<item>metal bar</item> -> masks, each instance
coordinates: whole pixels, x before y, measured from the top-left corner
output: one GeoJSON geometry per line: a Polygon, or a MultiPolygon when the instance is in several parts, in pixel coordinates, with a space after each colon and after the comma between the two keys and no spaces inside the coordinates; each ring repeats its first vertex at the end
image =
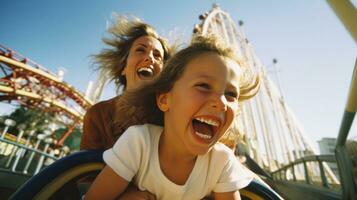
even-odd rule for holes
{"type": "Polygon", "coordinates": [[[28,150],[34,152],[35,152],[42,155],[46,155],[46,156],[56,160],[59,158],[49,155],[51,154],[43,153],[42,151],[28,147],[24,145],[20,144],[17,143],[9,140],[3,139],[0,138],[0,141],[14,145],[28,150]]]}
{"type": "MultiPolygon", "coordinates": [[[[29,159],[28,159],[24,168],[23,171],[24,174],[28,174],[28,170],[33,159],[35,155],[35,151],[31,152],[29,159]]],[[[40,143],[42,140],[40,139],[38,139],[34,147],[34,149],[38,150],[36,149],[38,148],[40,143]]]]}
{"type": "MultiPolygon", "coordinates": [[[[17,165],[20,159],[22,152],[23,149],[21,148],[17,148],[17,150],[15,154],[16,154],[16,157],[12,167],[11,168],[12,171],[15,171],[17,165]]],[[[24,133],[24,131],[25,130],[21,129],[19,134],[18,135],[16,142],[18,142],[19,143],[24,133]]]]}
{"type": "MultiPolygon", "coordinates": [[[[252,119],[253,115],[254,114],[250,112],[250,108],[248,111],[248,105],[252,102],[246,102],[246,104],[242,104],[241,108],[242,110],[241,115],[243,115],[241,119],[245,129],[244,128],[244,132],[247,136],[248,139],[248,135],[252,134],[255,138],[253,139],[256,139],[256,134],[257,133],[256,129],[256,125],[254,121],[255,120],[249,120],[247,119],[252,119]]],[[[249,143],[248,144],[247,142],[249,151],[253,150],[254,156],[260,163],[257,164],[261,164],[259,165],[264,166],[260,157],[261,153],[260,152],[259,145],[254,146],[256,147],[255,152],[252,147],[249,143]]]]}
{"type": "Polygon", "coordinates": [[[351,127],[355,116],[355,112],[352,113],[352,112],[345,111],[343,117],[342,122],[341,124],[339,133],[336,144],[336,147],[343,146],[345,145],[349,131],[351,127]]]}
{"type": "MultiPolygon", "coordinates": [[[[272,166],[271,163],[273,159],[271,158],[272,154],[271,150],[269,147],[268,129],[264,120],[262,119],[266,119],[265,114],[263,111],[263,106],[262,106],[260,101],[257,101],[257,105],[258,109],[257,110],[259,118],[259,122],[261,123],[262,131],[262,135],[263,137],[266,154],[268,165],[268,167],[270,171],[272,170],[272,166]]],[[[252,121],[254,121],[253,119],[252,121]]]]}
{"type": "Polygon", "coordinates": [[[231,44],[231,41],[229,41],[229,37],[225,26],[225,23],[222,23],[226,20],[223,19],[222,13],[217,13],[217,15],[216,19],[220,20],[221,25],[221,29],[223,33],[224,37],[226,41],[226,44],[231,44]]]}
{"type": "Polygon", "coordinates": [[[75,121],[72,125],[72,126],[69,127],[66,133],[63,134],[59,140],[57,145],[62,146],[64,145],[64,141],[70,136],[76,126],[76,125],[80,123],[79,121],[75,121]]]}
{"type": "MultiPolygon", "coordinates": [[[[30,142],[32,137],[35,133],[35,130],[31,130],[28,135],[25,143],[25,146],[30,146],[30,142]]],[[[25,155],[26,151],[26,149],[24,149],[22,154],[21,157],[23,157],[25,155]]]]}
{"type": "MultiPolygon", "coordinates": [[[[284,153],[285,151],[283,150],[286,150],[286,152],[289,152],[286,141],[284,138],[283,124],[281,122],[279,112],[277,109],[279,108],[276,106],[275,97],[271,96],[271,95],[274,95],[270,92],[267,94],[270,95],[270,97],[272,105],[272,114],[275,120],[273,120],[275,124],[276,130],[277,128],[277,138],[279,142],[280,147],[282,156],[282,163],[277,163],[279,164],[278,167],[281,167],[281,164],[284,163],[289,163],[289,155],[284,153]]],[[[268,79],[267,78],[266,84],[270,83],[268,79]]]]}
{"type": "Polygon", "coordinates": [[[335,153],[341,179],[342,194],[344,199],[357,199],[357,189],[352,170],[352,166],[351,159],[347,151],[345,144],[356,113],[357,107],[357,60],[356,60],[348,97],[347,102],[346,108],[343,116],[339,132],[337,139],[335,153]]]}
{"type": "Polygon", "coordinates": [[[16,170],[16,168],[20,160],[20,158],[24,150],[25,149],[19,148],[18,149],[16,153],[16,157],[14,162],[11,168],[11,171],[15,172],[16,170]]]}
{"type": "MultiPolygon", "coordinates": [[[[18,146],[15,146],[15,147],[11,153],[9,158],[5,166],[7,168],[9,167],[11,163],[13,158],[15,157],[16,153],[18,150],[18,146]]],[[[17,136],[16,141],[16,143],[19,143],[23,135],[24,131],[24,130],[21,129],[17,136]]],[[[14,163],[15,165],[16,163],[16,158],[14,163]]]]}
{"type": "Polygon", "coordinates": [[[352,170],[352,166],[351,159],[348,153],[346,148],[345,143],[355,115],[355,113],[353,113],[345,111],[340,129],[340,131],[338,137],[335,151],[337,163],[341,179],[341,184],[343,196],[344,199],[357,199],[356,183],[355,183],[353,174],[352,170]]]}
{"type": "Polygon", "coordinates": [[[3,131],[1,135],[1,139],[5,138],[5,135],[9,128],[9,126],[5,126],[5,129],[4,127],[3,131]]]}
{"type": "Polygon", "coordinates": [[[335,151],[336,153],[336,157],[339,171],[341,179],[341,188],[342,186],[343,199],[357,199],[356,187],[356,183],[354,182],[351,164],[351,161],[346,148],[344,147],[346,146],[338,146],[335,151]]]}
{"type": "Polygon", "coordinates": [[[333,10],[337,16],[351,35],[355,41],[356,43],[357,41],[357,25],[356,21],[357,17],[357,11],[356,9],[350,0],[327,0],[327,2],[333,10]]]}
{"type": "Polygon", "coordinates": [[[93,105],[93,102],[85,97],[85,96],[78,91],[73,89],[74,88],[57,77],[57,75],[51,73],[51,72],[43,70],[44,69],[38,69],[34,67],[27,64],[25,64],[16,60],[9,58],[0,55],[0,62],[1,62],[16,66],[16,67],[21,69],[27,71],[34,73],[46,78],[47,79],[54,82],[55,83],[60,83],[62,87],[62,88],[66,88],[67,90],[71,90],[75,97],[79,99],[87,106],[93,105]]]}
{"type": "Polygon", "coordinates": [[[303,161],[304,168],[305,174],[306,183],[309,184],[310,184],[310,180],[308,172],[307,164],[306,161],[303,161]]]}
{"type": "Polygon", "coordinates": [[[264,101],[259,101],[259,103],[257,103],[257,105],[262,114],[263,118],[261,118],[259,119],[265,123],[263,123],[264,127],[264,131],[263,134],[265,133],[266,135],[268,148],[271,154],[270,157],[270,161],[268,162],[272,162],[273,165],[270,167],[270,171],[273,168],[278,168],[279,164],[278,165],[278,160],[279,160],[277,155],[278,149],[277,151],[277,146],[275,143],[276,140],[274,140],[273,135],[274,132],[272,126],[268,120],[267,119],[269,118],[268,115],[270,112],[265,109],[269,107],[267,106],[262,106],[264,105],[264,101]]]}
{"type": "Polygon", "coordinates": [[[265,82],[267,85],[266,89],[268,97],[270,97],[271,103],[272,103],[273,115],[275,118],[274,122],[275,122],[278,132],[278,138],[284,140],[280,142],[282,147],[282,155],[284,162],[288,163],[293,161],[293,156],[288,144],[288,139],[285,134],[284,130],[289,131],[287,130],[286,129],[286,123],[282,123],[287,121],[284,120],[283,114],[282,114],[279,102],[276,101],[279,100],[279,94],[273,90],[272,91],[273,85],[271,81],[267,76],[265,82]],[[284,151],[286,151],[286,156],[284,152],[284,151]]]}
{"type": "Polygon", "coordinates": [[[23,96],[37,100],[41,100],[50,104],[63,110],[71,116],[76,119],[84,120],[83,119],[83,117],[84,113],[80,113],[66,104],[58,100],[49,98],[44,96],[43,96],[33,93],[23,90],[22,89],[16,90],[12,87],[4,86],[0,85],[0,91],[6,93],[14,93],[19,96],[23,96]]]}
{"type": "Polygon", "coordinates": [[[329,188],[329,186],[325,173],[324,168],[322,164],[322,162],[323,161],[319,160],[318,161],[320,172],[320,174],[322,181],[324,187],[329,188]]]}
{"type": "MultiPolygon", "coordinates": [[[[40,170],[42,168],[45,156],[43,155],[41,155],[41,156],[36,167],[34,174],[37,174],[40,170]]],[[[48,149],[50,145],[49,143],[46,143],[44,148],[43,152],[47,152],[48,149]]]]}

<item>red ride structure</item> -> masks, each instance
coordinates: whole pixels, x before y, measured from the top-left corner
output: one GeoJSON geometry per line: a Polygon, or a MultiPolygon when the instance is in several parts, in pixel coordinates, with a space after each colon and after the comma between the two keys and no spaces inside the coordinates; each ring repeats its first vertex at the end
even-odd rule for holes
{"type": "Polygon", "coordinates": [[[75,126],[81,125],[85,112],[93,103],[79,91],[69,84],[63,81],[61,76],[54,74],[35,62],[25,57],[11,49],[0,45],[0,101],[4,102],[21,104],[27,107],[40,109],[42,111],[55,113],[58,119],[68,127],[68,131],[61,136],[57,145],[62,146],[64,141],[71,133],[75,126]]]}

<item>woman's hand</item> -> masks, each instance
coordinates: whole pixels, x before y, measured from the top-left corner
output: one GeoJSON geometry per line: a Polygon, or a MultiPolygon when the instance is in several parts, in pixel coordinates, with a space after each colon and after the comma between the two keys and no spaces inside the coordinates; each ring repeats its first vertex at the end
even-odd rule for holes
{"type": "Polygon", "coordinates": [[[119,200],[154,200],[156,199],[155,195],[154,195],[147,191],[140,191],[139,189],[132,185],[129,185],[129,186],[125,191],[119,198],[119,200]]]}

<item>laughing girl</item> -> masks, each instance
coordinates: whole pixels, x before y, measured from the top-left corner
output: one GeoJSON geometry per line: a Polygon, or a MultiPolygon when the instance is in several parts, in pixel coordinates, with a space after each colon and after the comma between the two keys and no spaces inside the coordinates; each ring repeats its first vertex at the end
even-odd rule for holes
{"type": "Polygon", "coordinates": [[[161,74],[153,81],[135,90],[125,93],[122,105],[118,105],[119,109],[127,119],[138,118],[143,124],[129,127],[112,148],[104,152],[103,157],[107,165],[97,177],[86,195],[86,199],[113,199],[118,198],[131,181],[141,190],[146,190],[155,195],[157,199],[201,199],[212,194],[215,199],[240,199],[239,189],[247,186],[252,179],[251,175],[246,170],[237,160],[231,150],[217,141],[225,134],[238,114],[238,102],[252,97],[257,93],[259,86],[259,78],[245,79],[244,71],[237,60],[233,51],[226,47],[211,35],[210,37],[197,37],[191,45],[180,51],[169,60],[161,74]]]}

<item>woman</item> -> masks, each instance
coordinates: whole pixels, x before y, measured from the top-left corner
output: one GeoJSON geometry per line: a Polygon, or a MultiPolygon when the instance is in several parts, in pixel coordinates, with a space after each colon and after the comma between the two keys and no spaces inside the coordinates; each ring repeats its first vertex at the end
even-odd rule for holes
{"type": "MultiPolygon", "coordinates": [[[[164,63],[171,55],[167,42],[163,38],[159,37],[155,30],[149,25],[137,19],[129,19],[123,16],[119,16],[114,25],[107,31],[112,37],[103,39],[104,43],[110,47],[103,50],[95,57],[97,63],[101,69],[109,71],[111,80],[115,81],[117,88],[124,92],[135,88],[144,82],[150,80],[161,72],[164,63]]],[[[120,113],[116,113],[116,104],[120,103],[120,95],[111,99],[97,103],[88,109],[84,117],[83,126],[83,131],[80,146],[80,150],[105,150],[111,148],[117,140],[126,129],[126,122],[120,118],[120,113]]],[[[120,199],[154,199],[154,196],[148,192],[139,190],[134,186],[127,189],[120,199]]],[[[136,119],[129,119],[132,122],[136,119]]]]}
{"type": "MultiPolygon", "coordinates": [[[[131,20],[126,17],[120,16],[116,19],[116,23],[108,30],[112,37],[102,39],[110,48],[102,50],[99,54],[95,56],[96,61],[100,68],[109,71],[112,80],[114,80],[118,88],[122,88],[123,91],[131,90],[146,81],[151,79],[161,72],[164,62],[170,57],[170,53],[167,42],[159,36],[151,26],[137,19],[131,20]]],[[[112,147],[115,142],[120,136],[126,128],[116,116],[121,114],[116,112],[115,106],[120,100],[120,95],[109,100],[100,102],[94,105],[89,109],[84,117],[83,128],[83,132],[81,140],[80,149],[85,150],[104,150],[112,147]]]]}

